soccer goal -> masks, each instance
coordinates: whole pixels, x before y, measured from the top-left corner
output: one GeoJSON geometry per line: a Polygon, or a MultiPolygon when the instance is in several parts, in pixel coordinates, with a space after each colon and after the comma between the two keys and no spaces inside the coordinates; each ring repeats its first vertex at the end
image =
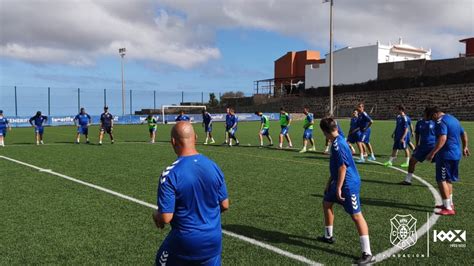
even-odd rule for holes
{"type": "MultiPolygon", "coordinates": [[[[178,115],[181,110],[185,111],[186,115],[187,114],[191,113],[192,110],[199,110],[199,114],[202,110],[206,110],[206,106],[192,105],[162,105],[162,122],[163,124],[168,123],[175,123],[174,119],[167,119],[167,115],[178,115]]],[[[193,119],[190,121],[193,122],[193,119]]]]}

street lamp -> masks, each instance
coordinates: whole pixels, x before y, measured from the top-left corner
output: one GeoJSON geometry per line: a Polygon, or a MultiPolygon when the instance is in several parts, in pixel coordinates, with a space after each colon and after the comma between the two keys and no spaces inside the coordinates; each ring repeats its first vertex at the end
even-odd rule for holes
{"type": "Polygon", "coordinates": [[[329,83],[330,103],[330,115],[333,116],[334,114],[333,90],[333,10],[334,0],[323,0],[323,3],[330,2],[330,28],[329,32],[330,42],[329,47],[330,45],[329,52],[329,83]]]}
{"type": "Polygon", "coordinates": [[[119,53],[121,57],[121,71],[122,89],[122,114],[124,117],[125,113],[125,94],[124,77],[124,57],[126,53],[126,48],[119,48],[119,53]]]}

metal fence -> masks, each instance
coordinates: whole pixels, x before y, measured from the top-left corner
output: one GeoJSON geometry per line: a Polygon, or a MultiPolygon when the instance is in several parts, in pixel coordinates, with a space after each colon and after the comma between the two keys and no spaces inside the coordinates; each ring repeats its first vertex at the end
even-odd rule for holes
{"type": "MultiPolygon", "coordinates": [[[[118,115],[127,115],[132,114],[142,109],[160,109],[162,105],[166,105],[186,103],[195,103],[204,104],[209,102],[210,91],[192,92],[188,91],[170,90],[151,90],[129,89],[125,91],[125,107],[122,114],[122,91],[118,89],[65,88],[55,87],[10,86],[0,86],[0,109],[10,116],[27,116],[39,111],[46,115],[69,115],[77,113],[80,107],[84,107],[91,114],[100,114],[104,105],[108,106],[111,113],[118,115]]],[[[215,92],[216,99],[220,100],[221,92],[215,92]]]]}

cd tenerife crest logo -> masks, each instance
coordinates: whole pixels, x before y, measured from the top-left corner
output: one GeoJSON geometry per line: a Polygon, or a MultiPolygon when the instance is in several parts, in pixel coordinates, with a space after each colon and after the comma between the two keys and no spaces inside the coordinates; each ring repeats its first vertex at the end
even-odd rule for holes
{"type": "Polygon", "coordinates": [[[404,250],[416,244],[417,240],[416,225],[417,220],[411,214],[405,215],[396,214],[393,218],[390,219],[391,226],[390,241],[393,245],[398,247],[403,250],[404,250]]]}

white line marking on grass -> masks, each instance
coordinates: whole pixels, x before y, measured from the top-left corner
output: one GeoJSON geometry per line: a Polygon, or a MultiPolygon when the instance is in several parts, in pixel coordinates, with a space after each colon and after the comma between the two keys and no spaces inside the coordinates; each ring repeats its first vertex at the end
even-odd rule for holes
{"type": "MultiPolygon", "coordinates": [[[[75,182],[98,190],[118,197],[153,209],[157,209],[157,206],[117,192],[111,190],[100,186],[96,185],[62,174],[55,172],[50,169],[46,169],[33,165],[11,158],[4,156],[0,156],[0,158],[22,165],[28,167],[35,169],[41,172],[47,173],[53,175],[75,182]]],[[[226,230],[222,230],[223,234],[233,237],[251,244],[271,251],[278,254],[298,261],[310,265],[323,265],[319,263],[309,259],[303,256],[294,254],[292,253],[273,246],[248,237],[231,232],[226,230]]]]}
{"type": "MultiPolygon", "coordinates": [[[[435,214],[433,208],[433,214],[429,218],[427,222],[420,227],[417,231],[418,238],[422,236],[428,232],[430,228],[434,226],[437,221],[441,216],[435,214]]],[[[428,182],[422,178],[414,174],[413,177],[423,184],[429,189],[435,200],[435,204],[441,204],[442,200],[441,196],[437,190],[428,182]]],[[[395,254],[403,250],[399,248],[393,245],[393,247],[375,255],[376,263],[392,257],[395,254]]],[[[390,168],[406,174],[408,171],[395,167],[391,166],[390,168]]],[[[371,162],[376,164],[383,165],[382,163],[375,161],[371,162]]],[[[427,237],[429,242],[430,235],[428,233],[427,237]]]]}

